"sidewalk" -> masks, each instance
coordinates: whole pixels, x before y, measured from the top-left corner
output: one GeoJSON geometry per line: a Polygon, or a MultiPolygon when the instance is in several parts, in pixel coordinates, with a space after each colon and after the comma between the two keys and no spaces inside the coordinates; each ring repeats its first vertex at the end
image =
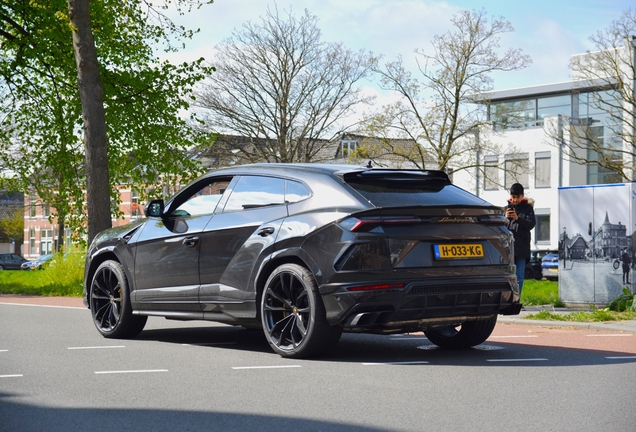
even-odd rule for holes
{"type": "Polygon", "coordinates": [[[499,315],[498,322],[503,323],[507,323],[531,325],[559,327],[576,327],[588,329],[613,331],[636,332],[636,320],[615,321],[601,322],[578,322],[566,321],[546,320],[524,319],[529,315],[538,313],[544,310],[558,314],[566,314],[581,311],[591,311],[588,309],[561,308],[554,308],[551,306],[527,306],[519,315],[507,316],[499,315]]]}

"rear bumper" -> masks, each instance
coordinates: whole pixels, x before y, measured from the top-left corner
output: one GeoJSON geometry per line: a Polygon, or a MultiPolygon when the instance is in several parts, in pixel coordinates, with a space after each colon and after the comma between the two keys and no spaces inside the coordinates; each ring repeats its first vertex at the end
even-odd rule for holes
{"type": "Polygon", "coordinates": [[[350,292],[344,287],[324,290],[330,293],[322,295],[329,323],[333,325],[340,324],[348,331],[387,333],[400,331],[423,330],[430,326],[442,323],[460,323],[500,314],[507,315],[519,314],[521,307],[517,282],[514,274],[503,277],[470,277],[446,279],[424,279],[404,282],[403,288],[350,292]]]}

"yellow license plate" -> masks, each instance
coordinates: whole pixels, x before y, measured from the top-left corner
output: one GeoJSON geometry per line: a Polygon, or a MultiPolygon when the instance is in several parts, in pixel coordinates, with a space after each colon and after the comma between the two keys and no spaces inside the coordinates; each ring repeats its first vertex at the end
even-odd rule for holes
{"type": "Polygon", "coordinates": [[[549,271],[550,272],[558,272],[558,269],[554,268],[550,268],[549,271]]]}
{"type": "Polygon", "coordinates": [[[434,249],[435,259],[440,259],[474,258],[480,258],[484,257],[484,252],[482,244],[434,244],[434,249]]]}

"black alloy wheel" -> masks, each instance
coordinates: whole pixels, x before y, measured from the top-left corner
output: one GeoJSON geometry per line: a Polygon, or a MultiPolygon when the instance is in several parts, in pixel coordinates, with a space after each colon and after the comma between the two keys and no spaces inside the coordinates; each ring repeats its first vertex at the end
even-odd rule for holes
{"type": "Polygon", "coordinates": [[[261,318],[265,335],[272,349],[283,357],[294,358],[305,358],[321,354],[338,342],[342,333],[342,326],[331,326],[327,323],[324,305],[318,291],[316,283],[310,271],[298,264],[284,264],[275,269],[266,282],[261,301],[261,318]]]}
{"type": "Polygon", "coordinates": [[[442,326],[429,328],[424,332],[429,341],[441,348],[450,349],[466,349],[480,344],[487,340],[493,331],[497,321],[497,314],[485,319],[465,322],[458,326],[442,326]]]}
{"type": "Polygon", "coordinates": [[[147,316],[133,315],[129,295],[127,280],[122,265],[115,261],[109,260],[102,263],[95,272],[90,288],[90,308],[95,326],[102,335],[107,338],[129,338],[137,336],[143,329],[147,320],[147,316]]]}

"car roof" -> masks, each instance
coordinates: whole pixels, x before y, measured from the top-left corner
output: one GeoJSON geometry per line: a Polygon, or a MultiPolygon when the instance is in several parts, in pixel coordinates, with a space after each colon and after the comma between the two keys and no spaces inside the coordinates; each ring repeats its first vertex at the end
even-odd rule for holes
{"type": "Polygon", "coordinates": [[[339,177],[353,173],[365,173],[383,175],[390,175],[394,173],[421,175],[427,175],[449,179],[443,171],[433,170],[381,168],[347,164],[305,163],[256,163],[229,167],[224,167],[208,172],[204,177],[222,174],[234,175],[247,174],[252,174],[287,175],[297,177],[301,177],[305,174],[320,174],[339,177]]]}

